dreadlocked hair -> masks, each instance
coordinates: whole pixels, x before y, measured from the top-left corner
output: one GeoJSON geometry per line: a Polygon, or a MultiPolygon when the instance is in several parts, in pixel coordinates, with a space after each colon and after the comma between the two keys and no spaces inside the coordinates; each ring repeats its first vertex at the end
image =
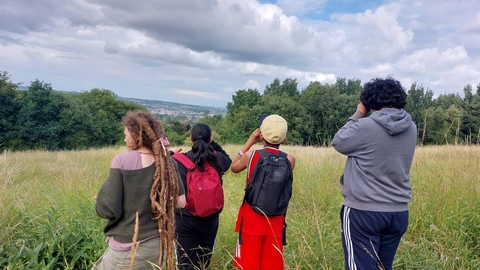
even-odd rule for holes
{"type": "Polygon", "coordinates": [[[175,218],[174,213],[176,198],[178,195],[178,177],[175,166],[168,152],[165,147],[159,139],[164,135],[164,130],[159,120],[155,116],[148,112],[128,112],[122,121],[130,132],[136,142],[136,148],[145,147],[152,151],[154,156],[156,169],[150,193],[151,205],[152,212],[155,214],[154,218],[158,221],[158,226],[160,238],[160,247],[159,266],[169,270],[175,270],[175,259],[174,232],[175,226],[175,218]]]}

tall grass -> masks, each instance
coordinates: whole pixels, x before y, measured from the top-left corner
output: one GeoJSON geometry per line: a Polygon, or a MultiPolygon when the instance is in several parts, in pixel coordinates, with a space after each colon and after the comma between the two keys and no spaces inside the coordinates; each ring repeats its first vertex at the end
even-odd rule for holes
{"type": "MultiPolygon", "coordinates": [[[[120,148],[108,148],[97,150],[58,152],[35,151],[14,153],[7,152],[0,155],[0,235],[0,269],[89,269],[106,248],[102,231],[104,221],[96,216],[93,198],[107,175],[110,162],[114,155],[126,149],[120,148]]],[[[410,206],[410,228],[402,239],[394,264],[395,269],[480,269],[480,153],[480,148],[459,146],[417,147],[411,173],[413,192],[413,200],[410,206]]],[[[343,170],[345,157],[328,148],[281,146],[283,150],[296,156],[297,162],[294,174],[294,192],[287,216],[287,243],[284,255],[287,269],[343,269],[343,255],[341,246],[339,213],[342,200],[341,189],[338,180],[343,170]]],[[[234,229],[238,208],[242,199],[246,173],[234,174],[229,172],[223,177],[226,200],[210,269],[232,269],[233,256],[236,240],[234,229]]],[[[224,148],[233,158],[240,146],[228,145],[224,148]]]]}

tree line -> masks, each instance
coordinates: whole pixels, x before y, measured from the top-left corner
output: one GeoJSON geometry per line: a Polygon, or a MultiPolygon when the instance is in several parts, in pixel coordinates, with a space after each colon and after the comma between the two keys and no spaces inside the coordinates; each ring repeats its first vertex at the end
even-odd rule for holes
{"type": "MultiPolygon", "coordinates": [[[[296,79],[287,78],[282,82],[277,79],[267,86],[262,94],[256,89],[238,90],[227,105],[227,114],[224,118],[214,117],[205,117],[202,121],[209,123],[225,142],[238,143],[243,143],[252,131],[258,127],[257,117],[264,113],[276,113],[282,115],[289,122],[288,143],[298,145],[328,146],[337,130],[344,125],[347,120],[354,112],[359,101],[359,96],[362,90],[362,82],[358,79],[338,78],[336,82],[332,84],[312,82],[305,88],[299,92],[296,79]]],[[[480,83],[476,87],[475,92],[470,84],[463,88],[464,95],[463,99],[459,94],[442,94],[434,99],[434,92],[420,84],[414,83],[406,90],[408,95],[405,110],[410,113],[418,129],[418,145],[467,144],[480,144],[480,83]]]]}
{"type": "MultiPolygon", "coordinates": [[[[4,71],[0,73],[0,151],[7,149],[12,151],[33,149],[66,150],[104,147],[123,143],[123,128],[120,121],[128,110],[146,110],[144,106],[131,102],[119,100],[115,93],[106,89],[94,89],[77,93],[54,91],[49,83],[37,80],[31,82],[26,90],[20,90],[18,84],[12,82],[8,73],[4,71]]],[[[232,97],[232,101],[227,103],[227,114],[210,116],[207,111],[199,121],[211,125],[214,139],[222,143],[242,144],[253,130],[258,127],[258,117],[265,113],[274,113],[282,115],[289,123],[287,144],[319,146],[328,146],[335,133],[355,110],[363,86],[359,79],[338,78],[334,84],[312,82],[305,88],[299,91],[297,79],[287,78],[282,82],[277,78],[260,93],[258,89],[244,89],[236,91],[232,97]]],[[[406,109],[411,115],[418,128],[418,145],[460,144],[480,144],[480,84],[476,86],[475,93],[471,85],[466,85],[463,90],[464,98],[457,94],[444,94],[434,97],[434,92],[420,84],[414,82],[407,91],[408,95],[406,109]]],[[[192,124],[170,117],[164,120],[166,135],[173,145],[189,144],[189,130],[192,124]]]]}
{"type": "Polygon", "coordinates": [[[54,91],[49,83],[37,80],[31,82],[26,90],[20,90],[19,85],[11,82],[9,74],[4,71],[0,73],[0,151],[7,149],[12,151],[36,149],[55,150],[65,150],[95,148],[113,145],[123,140],[123,128],[119,122],[128,110],[146,109],[133,103],[118,100],[116,95],[112,91],[104,89],[95,89],[79,93],[62,92],[54,91]]]}

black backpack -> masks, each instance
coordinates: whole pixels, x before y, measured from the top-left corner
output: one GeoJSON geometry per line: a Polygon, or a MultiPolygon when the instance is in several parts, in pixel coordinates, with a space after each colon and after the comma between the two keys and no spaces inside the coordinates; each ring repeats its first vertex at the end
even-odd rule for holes
{"type": "Polygon", "coordinates": [[[293,173],[290,161],[287,158],[287,154],[283,152],[276,154],[272,153],[265,149],[257,150],[260,156],[252,173],[251,179],[245,190],[245,195],[244,200],[251,206],[253,210],[259,214],[269,216],[286,215],[288,205],[292,194],[293,173]]]}

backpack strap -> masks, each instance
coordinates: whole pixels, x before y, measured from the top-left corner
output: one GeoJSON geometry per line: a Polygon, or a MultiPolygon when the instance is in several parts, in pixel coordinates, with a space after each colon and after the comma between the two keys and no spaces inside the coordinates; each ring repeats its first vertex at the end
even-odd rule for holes
{"type": "Polygon", "coordinates": [[[260,158],[267,155],[277,155],[281,156],[285,158],[287,158],[288,155],[284,152],[278,149],[278,154],[273,153],[269,151],[264,148],[260,149],[254,151],[256,151],[260,154],[260,158]]]}
{"type": "Polygon", "coordinates": [[[189,170],[193,169],[195,166],[195,164],[185,155],[179,152],[177,152],[171,157],[178,161],[183,165],[189,170]]]}

